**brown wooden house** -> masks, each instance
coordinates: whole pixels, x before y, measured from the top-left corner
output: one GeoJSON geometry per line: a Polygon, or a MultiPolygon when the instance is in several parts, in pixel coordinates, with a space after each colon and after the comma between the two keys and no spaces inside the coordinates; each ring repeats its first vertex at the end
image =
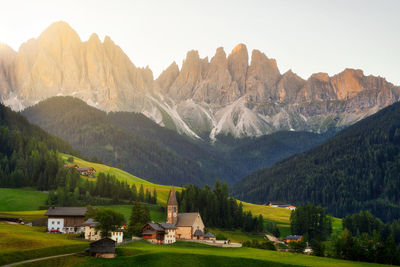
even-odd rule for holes
{"type": "Polygon", "coordinates": [[[94,175],[96,171],[93,167],[90,167],[86,168],[76,168],[76,169],[80,174],[81,175],[85,176],[94,177],[94,175]]]}
{"type": "Polygon", "coordinates": [[[167,244],[174,243],[175,241],[175,236],[176,230],[177,228],[173,225],[169,223],[149,223],[142,227],[142,234],[143,238],[152,243],[161,244],[167,244]]]}
{"type": "Polygon", "coordinates": [[[116,242],[110,238],[106,237],[104,238],[94,242],[90,243],[90,248],[89,250],[90,256],[94,257],[109,258],[114,258],[116,254],[115,253],[115,246],[116,242]]]}

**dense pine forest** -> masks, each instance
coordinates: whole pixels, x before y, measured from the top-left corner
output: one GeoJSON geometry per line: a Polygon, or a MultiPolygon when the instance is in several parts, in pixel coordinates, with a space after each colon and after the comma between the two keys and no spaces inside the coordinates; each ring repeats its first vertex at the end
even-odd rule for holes
{"type": "Polygon", "coordinates": [[[56,186],[57,183],[56,178],[67,175],[62,171],[63,162],[59,158],[57,151],[68,153],[73,155],[80,156],[79,152],[75,150],[66,142],[58,138],[47,133],[38,127],[30,124],[24,117],[1,104],[0,105],[0,186],[9,187],[38,186],[46,190],[56,186]]]}
{"type": "Polygon", "coordinates": [[[113,117],[104,112],[89,106],[81,100],[70,97],[55,97],[44,101],[33,107],[27,109],[22,113],[31,121],[37,124],[44,129],[66,140],[71,143],[73,147],[79,149],[82,153],[90,158],[97,157],[104,163],[113,166],[117,166],[140,177],[153,182],[163,184],[184,184],[188,182],[196,184],[204,184],[206,177],[196,162],[184,158],[152,141],[133,132],[127,131],[117,125],[113,121],[113,117]]]}
{"type": "Polygon", "coordinates": [[[233,189],[233,195],[240,199],[252,202],[263,203],[272,200],[280,200],[298,204],[309,202],[326,207],[328,212],[340,217],[362,210],[368,210],[385,221],[400,217],[400,196],[398,192],[400,185],[400,103],[396,103],[344,130],[323,144],[304,153],[296,155],[282,161],[267,169],[263,169],[252,174],[236,184],[233,189]]]}
{"type": "Polygon", "coordinates": [[[209,227],[216,227],[230,229],[241,229],[247,232],[263,232],[264,228],[262,214],[255,218],[250,211],[245,212],[243,209],[242,203],[239,204],[235,199],[229,196],[228,186],[226,183],[220,184],[218,180],[217,180],[213,189],[211,189],[207,184],[203,189],[193,185],[186,186],[182,192],[176,192],[177,199],[179,206],[179,212],[199,212],[205,225],[209,227]]]}

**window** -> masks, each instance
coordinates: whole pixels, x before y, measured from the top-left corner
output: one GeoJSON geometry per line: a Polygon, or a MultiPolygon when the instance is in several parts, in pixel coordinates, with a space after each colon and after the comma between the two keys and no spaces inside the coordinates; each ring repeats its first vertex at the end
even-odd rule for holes
{"type": "Polygon", "coordinates": [[[176,212],[176,207],[174,207],[174,212],[176,212]]]}
{"type": "Polygon", "coordinates": [[[55,221],[52,221],[53,226],[55,223],[55,221]]]}
{"type": "Polygon", "coordinates": [[[58,226],[60,223],[60,221],[57,221],[58,226]]]}

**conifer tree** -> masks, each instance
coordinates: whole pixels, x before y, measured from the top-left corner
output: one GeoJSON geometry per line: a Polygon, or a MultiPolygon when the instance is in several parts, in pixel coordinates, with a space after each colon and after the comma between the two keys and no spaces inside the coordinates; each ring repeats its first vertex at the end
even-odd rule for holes
{"type": "Polygon", "coordinates": [[[140,202],[144,202],[144,196],[145,198],[144,194],[144,190],[143,185],[142,183],[139,190],[139,194],[138,197],[140,202]]]}

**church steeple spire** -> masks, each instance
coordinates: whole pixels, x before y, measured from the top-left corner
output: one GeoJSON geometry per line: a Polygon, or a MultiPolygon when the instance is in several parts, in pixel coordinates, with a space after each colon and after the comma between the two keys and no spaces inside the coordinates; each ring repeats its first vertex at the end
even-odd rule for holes
{"type": "Polygon", "coordinates": [[[178,204],[175,192],[174,187],[173,185],[170,192],[169,199],[167,205],[167,219],[168,223],[170,223],[174,225],[176,225],[178,217],[178,204]]]}

